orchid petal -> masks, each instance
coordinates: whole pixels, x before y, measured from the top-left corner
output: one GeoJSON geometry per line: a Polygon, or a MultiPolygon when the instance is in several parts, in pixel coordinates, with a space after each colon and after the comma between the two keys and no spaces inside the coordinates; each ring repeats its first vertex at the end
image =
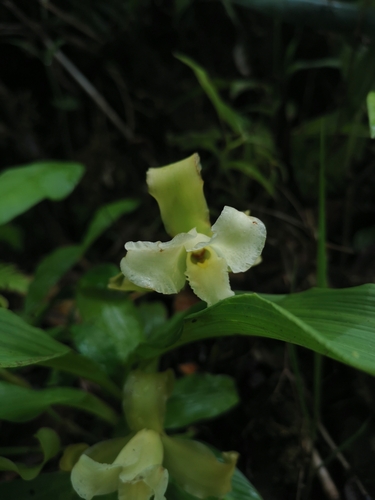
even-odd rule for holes
{"type": "Polygon", "coordinates": [[[130,242],[126,243],[125,247],[128,251],[125,257],[121,261],[120,265],[123,273],[128,280],[140,287],[150,289],[165,294],[171,294],[176,293],[182,289],[185,283],[186,253],[184,244],[195,237],[187,233],[183,233],[178,235],[169,242],[165,243],[140,242],[130,242]]]}
{"type": "Polygon", "coordinates": [[[91,500],[94,496],[107,494],[116,491],[118,487],[119,474],[122,468],[121,465],[107,464],[103,464],[95,461],[83,453],[73,468],[71,474],[71,480],[73,487],[79,496],[87,500],[91,500]]]}
{"type": "Polygon", "coordinates": [[[189,493],[199,498],[205,498],[209,496],[222,497],[228,493],[231,489],[231,480],[235,467],[238,455],[235,451],[221,454],[225,462],[219,462],[211,451],[204,445],[196,441],[163,435],[162,439],[164,446],[164,464],[170,474],[183,489],[189,493]]]}
{"type": "Polygon", "coordinates": [[[225,206],[221,214],[212,228],[215,237],[210,244],[216,251],[219,255],[225,259],[231,271],[236,273],[245,271],[256,263],[264,247],[266,236],[266,229],[263,223],[259,219],[247,215],[231,207],[225,206]]]}
{"type": "Polygon", "coordinates": [[[159,168],[150,168],[147,173],[147,182],[149,189],[149,193],[157,200],[161,214],[162,219],[167,232],[172,236],[182,232],[187,232],[195,227],[201,233],[211,235],[208,207],[203,192],[203,181],[200,174],[201,168],[198,154],[195,154],[190,157],[179,162],[159,168]]]}
{"type": "Polygon", "coordinates": [[[234,295],[234,292],[231,290],[228,275],[227,264],[224,258],[218,256],[212,247],[206,247],[204,251],[206,255],[202,261],[197,261],[193,253],[189,253],[187,257],[187,266],[186,275],[191,287],[196,295],[203,300],[210,306],[221,300],[234,295]]]}
{"type": "Polygon", "coordinates": [[[133,479],[134,480],[124,482],[120,480],[118,491],[118,500],[149,500],[153,495],[155,500],[165,500],[164,494],[168,485],[168,471],[160,465],[156,465],[143,470],[141,474],[133,479]]]}
{"type": "Polygon", "coordinates": [[[122,465],[122,470],[120,473],[119,478],[122,482],[131,481],[148,469],[153,466],[162,464],[163,458],[163,445],[159,434],[152,430],[144,429],[138,432],[128,443],[119,454],[113,463],[113,465],[122,465]]]}

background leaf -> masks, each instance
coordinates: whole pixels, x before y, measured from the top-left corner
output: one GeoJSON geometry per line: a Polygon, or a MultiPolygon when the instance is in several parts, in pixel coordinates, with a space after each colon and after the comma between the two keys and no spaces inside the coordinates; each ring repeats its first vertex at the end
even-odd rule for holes
{"type": "Polygon", "coordinates": [[[94,382],[118,399],[122,400],[122,391],[112,381],[98,364],[88,358],[77,353],[71,350],[65,355],[38,363],[44,366],[70,373],[76,376],[81,377],[94,382]]]}
{"type": "Polygon", "coordinates": [[[200,420],[213,418],[230,409],[238,403],[239,399],[234,381],[231,377],[223,375],[213,375],[208,374],[193,374],[176,380],[173,392],[167,403],[165,423],[165,428],[168,429],[176,428],[185,426],[200,420]]]}
{"type": "Polygon", "coordinates": [[[84,169],[83,165],[76,163],[53,161],[35,163],[27,166],[17,167],[13,167],[3,172],[0,176],[0,224],[4,224],[46,198],[53,200],[60,200],[66,197],[72,191],[79,181],[84,173],[84,169]]]}
{"type": "Polygon", "coordinates": [[[367,98],[367,106],[369,122],[370,134],[371,138],[374,139],[375,137],[375,91],[374,93],[373,91],[368,93],[367,98]]]}
{"type": "Polygon", "coordinates": [[[31,326],[26,323],[19,317],[10,311],[0,308],[0,367],[14,367],[27,365],[66,354],[69,350],[69,348],[51,338],[42,330],[31,326]]]}
{"type": "Polygon", "coordinates": [[[204,69],[191,59],[183,55],[180,54],[175,57],[191,68],[194,72],[202,88],[212,103],[219,117],[231,127],[234,132],[241,134],[246,126],[246,119],[238,113],[223,101],[208,75],[204,69]]]}
{"type": "Polygon", "coordinates": [[[37,268],[34,278],[30,285],[28,294],[26,298],[25,309],[26,314],[36,314],[43,300],[49,291],[64,275],[68,270],[76,264],[87,250],[102,233],[124,214],[134,210],[139,204],[134,200],[126,199],[105,205],[97,210],[92,220],[80,245],[75,245],[59,248],[44,258],[37,268]]]}
{"type": "Polygon", "coordinates": [[[112,424],[117,423],[117,415],[110,407],[98,398],[91,394],[80,390],[71,388],[57,387],[40,390],[29,389],[5,382],[0,382],[0,400],[4,402],[0,407],[0,419],[16,422],[23,422],[34,418],[49,408],[53,405],[63,405],[76,408],[91,413],[112,424]]]}
{"type": "Polygon", "coordinates": [[[16,268],[13,264],[5,263],[0,262],[0,290],[5,290],[10,291],[17,292],[21,294],[26,294],[29,285],[30,278],[25,275],[16,268]]]}
{"type": "Polygon", "coordinates": [[[98,209],[89,225],[81,244],[83,252],[89,248],[98,237],[124,214],[134,211],[138,207],[139,203],[138,201],[130,199],[124,199],[126,200],[121,200],[105,205],[98,209]]]}

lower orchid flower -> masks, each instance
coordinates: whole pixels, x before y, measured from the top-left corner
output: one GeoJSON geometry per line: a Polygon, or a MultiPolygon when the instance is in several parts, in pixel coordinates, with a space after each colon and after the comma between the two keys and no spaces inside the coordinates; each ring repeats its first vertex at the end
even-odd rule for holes
{"type": "Polygon", "coordinates": [[[118,491],[118,500],[148,500],[152,497],[156,500],[165,500],[164,494],[168,484],[168,471],[162,467],[163,455],[163,445],[159,434],[152,430],[143,429],[128,441],[111,463],[107,463],[102,459],[109,461],[110,456],[109,449],[113,454],[118,440],[105,441],[87,449],[81,456],[73,468],[71,474],[72,485],[80,497],[86,500],[91,500],[94,496],[107,494],[118,491]]]}
{"type": "Polygon", "coordinates": [[[148,500],[152,497],[156,500],[165,500],[165,493],[170,475],[180,488],[200,499],[210,497],[223,498],[231,489],[231,482],[238,456],[234,451],[222,453],[220,462],[210,449],[202,443],[179,436],[168,436],[163,429],[166,402],[173,389],[173,374],[170,370],[163,373],[147,373],[136,371],[130,373],[124,389],[123,409],[132,434],[124,438],[116,438],[99,443],[82,451],[83,444],[72,445],[66,449],[59,466],[64,470],[71,470],[71,480],[73,487],[80,497],[86,500],[90,500],[95,496],[118,492],[118,500],[148,500]]]}

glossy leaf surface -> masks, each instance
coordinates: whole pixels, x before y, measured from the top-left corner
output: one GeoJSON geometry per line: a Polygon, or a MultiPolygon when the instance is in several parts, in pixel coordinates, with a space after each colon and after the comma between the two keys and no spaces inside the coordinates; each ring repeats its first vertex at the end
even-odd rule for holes
{"type": "Polygon", "coordinates": [[[286,296],[243,294],[232,297],[202,311],[186,318],[182,337],[178,343],[181,344],[210,337],[240,334],[273,338],[303,346],[369,373],[375,375],[375,286],[370,284],[346,289],[314,289],[286,296]]]}

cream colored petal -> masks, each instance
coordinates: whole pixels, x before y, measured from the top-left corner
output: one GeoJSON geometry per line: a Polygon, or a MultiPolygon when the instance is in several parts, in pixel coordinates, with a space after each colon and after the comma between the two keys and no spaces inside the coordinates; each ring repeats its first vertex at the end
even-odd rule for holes
{"type": "Polygon", "coordinates": [[[118,500],[149,500],[153,494],[153,490],[143,481],[135,481],[131,482],[126,482],[124,483],[120,482],[118,492],[118,500]]]}
{"type": "Polygon", "coordinates": [[[216,237],[211,240],[210,244],[216,251],[221,256],[225,259],[230,269],[235,273],[242,272],[247,270],[256,263],[263,249],[266,238],[266,229],[263,223],[259,219],[247,215],[231,207],[225,206],[221,214],[211,229],[216,237]]]}
{"type": "Polygon", "coordinates": [[[200,233],[211,235],[208,207],[203,192],[203,182],[200,174],[201,168],[198,154],[195,154],[190,157],[179,162],[159,168],[152,168],[147,171],[147,182],[149,189],[149,193],[157,200],[160,210],[162,219],[167,232],[172,236],[183,232],[187,232],[196,227],[200,233]]]}
{"type": "Polygon", "coordinates": [[[161,466],[154,466],[147,471],[144,475],[144,480],[149,487],[153,490],[154,494],[154,500],[166,500],[164,495],[168,485],[168,481],[169,477],[168,471],[161,466]]]}
{"type": "Polygon", "coordinates": [[[165,500],[164,494],[168,485],[168,472],[161,465],[157,465],[144,470],[131,481],[122,481],[120,477],[119,490],[119,500],[149,500],[150,496],[154,496],[154,500],[165,500]]]}
{"type": "Polygon", "coordinates": [[[210,306],[221,300],[234,295],[230,287],[226,260],[218,256],[212,247],[206,247],[205,252],[205,257],[202,262],[196,261],[193,253],[188,253],[187,258],[187,266],[186,275],[191,287],[196,295],[203,300],[210,306]]]}
{"type": "Polygon", "coordinates": [[[163,448],[160,436],[158,433],[152,430],[144,429],[136,434],[128,443],[119,454],[112,464],[115,465],[122,465],[122,470],[119,476],[122,482],[133,480],[137,476],[150,467],[161,464],[163,459],[163,448]]]}
{"type": "Polygon", "coordinates": [[[94,496],[107,494],[116,491],[118,487],[119,475],[122,469],[121,465],[107,464],[100,463],[93,460],[85,454],[83,454],[73,468],[71,474],[71,478],[72,486],[80,497],[86,500],[91,500],[94,496]]]}
{"type": "Polygon", "coordinates": [[[177,293],[185,285],[186,252],[183,245],[195,237],[187,233],[183,233],[178,235],[169,242],[165,243],[140,242],[128,242],[125,246],[127,253],[120,263],[121,271],[129,281],[140,287],[150,289],[165,294],[170,294],[177,293]]]}
{"type": "Polygon", "coordinates": [[[218,497],[222,497],[228,493],[231,489],[231,480],[235,467],[238,455],[235,451],[221,454],[225,462],[219,462],[211,451],[204,445],[198,442],[176,437],[171,437],[164,435],[162,439],[164,446],[164,465],[168,469],[169,473],[184,490],[193,495],[199,498],[205,498],[209,496],[218,497]]]}

